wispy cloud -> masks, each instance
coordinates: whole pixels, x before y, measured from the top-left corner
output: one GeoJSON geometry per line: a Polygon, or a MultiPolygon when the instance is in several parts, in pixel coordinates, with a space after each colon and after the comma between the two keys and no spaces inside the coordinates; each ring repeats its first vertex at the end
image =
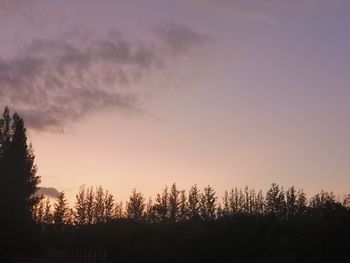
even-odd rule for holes
{"type": "Polygon", "coordinates": [[[33,12],[32,7],[33,9],[32,1],[22,0],[0,0],[0,15],[3,16],[10,16],[16,14],[28,15],[33,12]]]}
{"type": "Polygon", "coordinates": [[[161,26],[156,27],[155,30],[156,34],[162,39],[164,43],[167,47],[170,52],[176,54],[184,54],[197,48],[210,41],[211,39],[210,37],[204,34],[201,34],[192,30],[184,25],[171,23],[168,23],[161,26]]]}
{"type": "Polygon", "coordinates": [[[152,43],[133,42],[125,38],[120,34],[112,33],[102,39],[96,40],[84,38],[84,41],[75,37],[64,39],[34,39],[21,48],[16,55],[10,58],[0,57],[0,104],[8,105],[18,111],[25,119],[28,125],[33,129],[44,130],[62,131],[66,123],[79,119],[89,113],[110,107],[129,112],[137,112],[141,110],[138,105],[138,93],[121,88],[135,82],[140,82],[148,72],[160,70],[170,58],[191,52],[192,48],[203,44],[207,40],[204,36],[184,26],[173,24],[157,28],[157,36],[152,43]],[[165,46],[169,49],[159,48],[165,46]]]}
{"type": "Polygon", "coordinates": [[[40,196],[40,195],[44,195],[45,196],[54,198],[58,197],[60,193],[56,188],[50,187],[40,187],[36,194],[40,196]]]}

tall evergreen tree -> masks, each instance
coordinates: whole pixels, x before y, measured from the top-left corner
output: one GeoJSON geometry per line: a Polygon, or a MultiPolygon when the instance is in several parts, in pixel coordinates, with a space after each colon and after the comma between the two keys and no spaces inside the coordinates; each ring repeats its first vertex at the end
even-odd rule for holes
{"type": "Polygon", "coordinates": [[[217,197],[214,195],[216,194],[213,188],[209,185],[208,186],[204,188],[203,192],[200,199],[200,214],[202,219],[205,220],[211,220],[215,219],[216,211],[216,203],[217,197]]]}
{"type": "Polygon", "coordinates": [[[43,222],[46,224],[51,224],[53,221],[53,216],[51,210],[51,206],[49,198],[46,198],[44,207],[43,222]]]}
{"type": "Polygon", "coordinates": [[[115,207],[114,202],[114,198],[112,194],[111,194],[106,190],[104,197],[104,201],[103,199],[104,205],[104,215],[103,215],[105,223],[106,222],[111,221],[113,217],[115,207]]]}
{"type": "Polygon", "coordinates": [[[304,190],[300,189],[297,194],[296,209],[297,210],[296,212],[297,216],[301,216],[301,217],[306,215],[307,211],[307,201],[306,194],[302,191],[304,190]]]}
{"type": "Polygon", "coordinates": [[[277,184],[273,183],[268,191],[266,195],[266,210],[268,214],[276,216],[282,219],[286,216],[286,206],[285,195],[282,187],[281,189],[277,184]]]}
{"type": "Polygon", "coordinates": [[[43,196],[42,198],[39,203],[38,203],[34,206],[33,213],[33,217],[36,222],[41,223],[43,222],[44,210],[44,203],[43,196]]]}
{"type": "Polygon", "coordinates": [[[54,206],[53,219],[54,223],[57,225],[63,225],[68,223],[69,221],[69,210],[64,192],[61,192],[57,198],[57,200],[54,206]]]}
{"type": "Polygon", "coordinates": [[[40,178],[37,174],[37,168],[34,162],[34,153],[31,145],[27,145],[26,127],[25,129],[23,119],[15,112],[11,118],[8,108],[5,108],[2,119],[0,121],[0,179],[5,187],[1,192],[0,197],[2,210],[6,210],[8,216],[12,223],[16,222],[23,224],[32,220],[33,209],[36,204],[40,201],[40,197],[36,195],[40,178]]]}
{"type": "Polygon", "coordinates": [[[157,221],[162,222],[167,222],[169,218],[169,196],[168,187],[166,186],[163,190],[161,194],[157,194],[155,201],[154,208],[156,219],[157,221]]]}
{"type": "Polygon", "coordinates": [[[150,196],[146,205],[146,212],[145,210],[146,217],[146,221],[150,223],[154,223],[158,221],[157,220],[155,210],[155,206],[153,205],[153,201],[151,197],[150,196]]]}
{"type": "Polygon", "coordinates": [[[230,215],[231,214],[229,200],[229,195],[227,191],[228,190],[225,190],[224,195],[222,199],[223,204],[221,208],[221,215],[225,217],[230,215]]]}
{"type": "Polygon", "coordinates": [[[95,201],[94,203],[95,195],[93,188],[93,187],[91,187],[87,189],[86,194],[85,200],[86,212],[86,222],[87,224],[91,224],[94,223],[95,218],[94,215],[95,215],[94,210],[95,201]]]}
{"type": "Polygon", "coordinates": [[[264,213],[265,207],[265,203],[264,196],[261,190],[260,190],[257,195],[256,197],[255,208],[256,213],[262,215],[264,213]]]}
{"type": "Polygon", "coordinates": [[[135,189],[133,189],[132,193],[129,199],[129,201],[127,205],[127,209],[126,214],[127,212],[127,218],[130,219],[139,221],[143,219],[145,207],[145,200],[142,194],[135,189]]]}
{"type": "Polygon", "coordinates": [[[95,194],[94,207],[94,216],[95,220],[93,220],[97,223],[104,221],[105,208],[104,199],[104,191],[101,185],[96,190],[95,194]]]}
{"type": "Polygon", "coordinates": [[[179,210],[179,220],[182,221],[183,221],[187,219],[187,200],[185,190],[182,190],[180,193],[179,210]]]}
{"type": "Polygon", "coordinates": [[[180,199],[179,200],[180,191],[178,191],[175,183],[173,183],[170,190],[169,199],[169,217],[171,222],[174,222],[178,220],[179,213],[180,199]]]}
{"type": "Polygon", "coordinates": [[[78,192],[76,195],[76,199],[74,207],[75,210],[74,215],[75,219],[75,223],[79,225],[85,224],[87,220],[87,213],[86,196],[86,192],[85,187],[84,185],[80,187],[78,192]]]}
{"type": "Polygon", "coordinates": [[[120,202],[115,204],[114,215],[113,217],[117,219],[120,219],[125,217],[124,208],[123,202],[121,200],[120,202]]]}
{"type": "Polygon", "coordinates": [[[33,226],[33,210],[40,200],[40,197],[36,195],[40,178],[37,174],[37,168],[34,162],[35,157],[32,146],[27,143],[26,129],[22,118],[16,112],[11,116],[8,108],[6,107],[0,120],[0,182],[3,187],[0,193],[0,211],[6,211],[0,215],[0,230],[3,240],[7,239],[6,245],[3,249],[9,251],[14,248],[17,252],[31,249],[36,241],[35,237],[38,233],[33,226]]]}
{"type": "Polygon", "coordinates": [[[241,189],[238,190],[237,188],[234,189],[232,188],[229,195],[229,201],[231,213],[236,214],[242,214],[244,211],[244,195],[241,189]]]}
{"type": "Polygon", "coordinates": [[[188,196],[188,202],[187,206],[188,210],[188,215],[189,219],[199,219],[200,217],[200,192],[196,185],[194,185],[190,188],[188,196]]]}
{"type": "Polygon", "coordinates": [[[288,188],[286,192],[286,204],[287,218],[289,219],[294,217],[297,213],[297,193],[293,185],[292,187],[288,188]]]}

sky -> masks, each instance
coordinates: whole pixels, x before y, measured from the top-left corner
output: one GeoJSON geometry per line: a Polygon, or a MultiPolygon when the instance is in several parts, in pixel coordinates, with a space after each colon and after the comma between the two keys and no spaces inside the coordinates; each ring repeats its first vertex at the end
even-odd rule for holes
{"type": "Polygon", "coordinates": [[[74,0],[70,1],[50,0],[0,0],[0,107],[7,105],[22,116],[28,129],[28,138],[32,142],[42,186],[49,188],[50,192],[64,191],[71,203],[80,185],[102,186],[115,194],[115,200],[126,200],[134,187],[142,191],[145,197],[153,197],[166,185],[176,182],[180,189],[188,189],[196,183],[201,188],[210,184],[220,196],[226,188],[247,186],[266,191],[273,181],[286,187],[293,185],[312,195],[322,189],[331,190],[340,195],[349,193],[350,177],[350,33],[350,2],[345,0],[150,0],[146,1],[128,0],[74,0]]]}

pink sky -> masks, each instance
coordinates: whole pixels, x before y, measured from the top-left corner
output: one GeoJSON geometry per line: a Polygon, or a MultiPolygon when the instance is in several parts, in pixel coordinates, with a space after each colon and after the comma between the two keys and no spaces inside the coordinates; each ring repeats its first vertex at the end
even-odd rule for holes
{"type": "Polygon", "coordinates": [[[0,104],[19,112],[25,119],[34,148],[43,186],[65,191],[71,202],[80,185],[101,185],[115,194],[117,200],[126,200],[133,187],[142,191],[146,197],[155,195],[164,186],[176,182],[180,188],[187,189],[196,182],[200,187],[211,184],[220,195],[226,188],[248,186],[265,191],[273,181],[285,186],[295,185],[312,194],[322,189],[332,190],[339,194],[349,193],[350,180],[350,92],[349,85],[350,67],[349,2],[340,0],[279,1],[275,0],[257,1],[164,0],[136,1],[41,1],[1,0],[0,5],[0,104]]]}

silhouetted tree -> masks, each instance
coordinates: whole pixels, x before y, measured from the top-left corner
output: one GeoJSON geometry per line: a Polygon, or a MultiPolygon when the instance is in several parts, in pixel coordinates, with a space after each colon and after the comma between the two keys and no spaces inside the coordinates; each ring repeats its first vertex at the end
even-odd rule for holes
{"type": "Polygon", "coordinates": [[[107,222],[112,220],[113,219],[114,209],[114,198],[112,194],[111,194],[106,190],[104,197],[104,216],[104,221],[107,222]]]}
{"type": "Polygon", "coordinates": [[[349,194],[345,196],[343,201],[343,205],[348,208],[350,208],[350,194],[349,194]]]}
{"type": "Polygon", "coordinates": [[[120,202],[115,204],[114,215],[113,217],[117,219],[120,219],[124,217],[125,215],[123,208],[123,203],[121,200],[120,202]]]}
{"type": "Polygon", "coordinates": [[[169,195],[168,188],[167,186],[163,189],[162,194],[157,194],[155,201],[154,208],[155,215],[158,222],[167,222],[169,218],[169,195]]]}
{"type": "Polygon", "coordinates": [[[296,208],[297,210],[296,212],[297,216],[302,217],[306,215],[307,211],[307,201],[306,194],[302,191],[304,190],[300,189],[297,194],[296,208]]]}
{"type": "Polygon", "coordinates": [[[138,221],[143,219],[145,206],[145,200],[141,192],[137,192],[134,188],[127,204],[127,209],[126,214],[127,212],[127,218],[130,219],[134,220],[138,220],[138,221]]]}
{"type": "Polygon", "coordinates": [[[54,206],[53,219],[54,224],[59,225],[67,224],[69,220],[69,210],[65,196],[64,192],[61,192],[57,198],[57,200],[54,206]]]}
{"type": "Polygon", "coordinates": [[[76,195],[76,199],[74,208],[75,208],[74,216],[75,218],[75,223],[79,225],[85,224],[87,221],[87,211],[86,196],[86,192],[85,187],[84,185],[80,187],[78,192],[76,195]]]}
{"type": "Polygon", "coordinates": [[[185,190],[183,190],[180,192],[179,209],[179,216],[178,216],[180,221],[183,221],[187,219],[187,201],[185,190]]]}
{"type": "MultiPolygon", "coordinates": [[[[221,214],[220,212],[221,216],[226,217],[230,215],[232,211],[231,210],[230,208],[229,195],[227,191],[228,190],[225,190],[224,195],[222,199],[223,204],[221,208],[220,206],[221,214]]],[[[217,209],[219,210],[219,208],[217,209]]],[[[219,211],[218,212],[219,215],[219,211]]]]}
{"type": "Polygon", "coordinates": [[[34,163],[34,153],[31,145],[27,145],[26,129],[22,118],[15,112],[11,118],[8,108],[5,108],[2,119],[0,121],[0,172],[2,183],[7,186],[1,191],[0,197],[1,201],[0,205],[3,211],[7,211],[6,215],[7,215],[12,223],[16,222],[22,225],[32,220],[33,208],[40,200],[40,196],[35,195],[38,188],[37,186],[40,181],[40,177],[36,175],[37,169],[36,165],[34,163]]]}
{"type": "Polygon", "coordinates": [[[327,192],[322,190],[321,193],[317,194],[310,199],[309,211],[310,211],[311,216],[318,218],[324,217],[327,216],[331,216],[339,212],[344,209],[343,208],[340,202],[337,201],[333,192],[327,192]]]}
{"type": "Polygon", "coordinates": [[[146,221],[150,223],[154,223],[157,222],[156,214],[155,209],[155,205],[154,207],[152,199],[150,196],[146,205],[146,212],[145,210],[146,217],[146,221]]]}
{"type": "Polygon", "coordinates": [[[34,206],[33,213],[33,217],[36,222],[41,223],[43,222],[44,210],[44,202],[43,197],[42,195],[40,202],[35,205],[34,206]]]}
{"type": "Polygon", "coordinates": [[[101,185],[96,190],[95,194],[94,207],[94,216],[95,220],[93,220],[97,223],[102,222],[104,219],[105,208],[104,205],[104,191],[101,185]]]}
{"type": "Polygon", "coordinates": [[[87,189],[86,194],[85,202],[86,210],[86,222],[87,224],[91,224],[94,223],[94,217],[95,213],[94,212],[95,208],[94,206],[95,204],[94,199],[95,201],[95,196],[94,192],[93,187],[91,187],[87,189]]]}
{"type": "Polygon", "coordinates": [[[175,222],[178,221],[179,211],[180,201],[179,197],[180,193],[177,189],[175,183],[173,183],[170,190],[169,199],[169,217],[171,222],[175,222]]]}
{"type": "Polygon", "coordinates": [[[268,191],[266,195],[266,211],[268,214],[276,216],[282,219],[285,217],[286,212],[286,208],[285,195],[283,189],[280,189],[279,185],[273,183],[268,191]]]}
{"type": "Polygon", "coordinates": [[[51,211],[51,206],[49,198],[46,198],[44,208],[43,221],[45,224],[49,224],[53,223],[53,215],[51,211]]]}
{"type": "Polygon", "coordinates": [[[205,187],[200,199],[200,214],[202,219],[205,220],[211,220],[215,219],[216,211],[216,203],[217,197],[214,195],[216,194],[213,188],[209,185],[206,187],[205,187]]]}
{"type": "Polygon", "coordinates": [[[199,219],[200,217],[200,192],[197,187],[197,185],[195,185],[190,188],[188,196],[188,202],[187,206],[188,210],[188,215],[189,219],[199,219]]]}
{"type": "Polygon", "coordinates": [[[248,186],[245,186],[244,190],[243,209],[243,213],[248,214],[252,213],[251,212],[251,203],[249,190],[248,186]]]}
{"type": "Polygon", "coordinates": [[[6,107],[0,120],[0,180],[2,187],[0,194],[0,211],[2,211],[0,218],[0,235],[4,241],[7,239],[6,244],[2,249],[8,251],[15,249],[16,252],[33,250],[36,240],[35,236],[39,233],[33,225],[33,210],[40,200],[40,196],[36,195],[40,178],[37,174],[37,168],[34,162],[35,157],[32,146],[27,144],[26,130],[23,119],[16,113],[11,116],[7,107],[6,107]]]}
{"type": "Polygon", "coordinates": [[[242,214],[244,211],[244,197],[243,193],[241,189],[238,190],[237,188],[233,189],[233,187],[230,192],[229,198],[230,210],[232,214],[242,214]]]}
{"type": "Polygon", "coordinates": [[[256,197],[255,204],[255,209],[256,213],[262,215],[264,213],[265,209],[265,203],[264,196],[261,190],[260,190],[257,195],[256,197]]]}
{"type": "Polygon", "coordinates": [[[293,218],[297,213],[297,194],[293,185],[292,187],[288,188],[286,192],[286,208],[287,218],[293,218]]]}

